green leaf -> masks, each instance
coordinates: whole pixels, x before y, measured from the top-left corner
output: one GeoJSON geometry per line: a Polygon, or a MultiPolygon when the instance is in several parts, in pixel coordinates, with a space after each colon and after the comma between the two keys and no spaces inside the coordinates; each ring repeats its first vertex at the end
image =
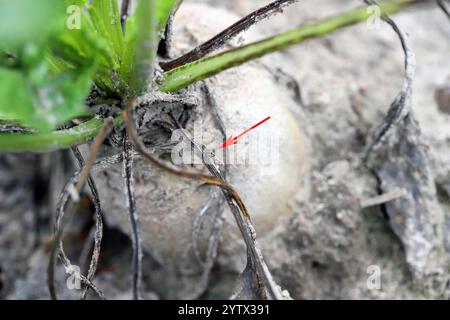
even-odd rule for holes
{"type": "Polygon", "coordinates": [[[0,0],[0,50],[11,49],[15,50],[22,47],[29,40],[38,41],[44,39],[64,24],[65,10],[63,1],[45,0],[34,1],[26,0],[0,0]]]}
{"type": "Polygon", "coordinates": [[[89,31],[89,28],[82,28],[78,30],[65,30],[58,35],[50,45],[53,53],[74,65],[84,65],[86,60],[90,61],[94,59],[98,60],[101,66],[108,69],[118,68],[118,63],[114,56],[113,52],[105,40],[98,35],[96,31],[89,31]]]}
{"type": "Polygon", "coordinates": [[[155,0],[140,0],[133,16],[129,17],[127,25],[126,45],[127,49],[124,54],[123,63],[124,69],[122,73],[130,85],[130,90],[132,95],[141,93],[147,87],[149,79],[152,75],[157,48],[156,43],[156,27],[155,0]]]}
{"type": "Polygon", "coordinates": [[[126,79],[130,85],[130,94],[139,94],[147,87],[149,80],[152,75],[157,48],[157,43],[159,40],[159,36],[166,25],[169,16],[172,9],[176,4],[176,0],[140,0],[134,14],[127,19],[126,26],[125,44],[123,54],[122,67],[120,73],[124,79],[126,79]]]}
{"type": "Polygon", "coordinates": [[[45,57],[47,62],[49,66],[49,70],[50,74],[54,75],[64,71],[68,69],[72,68],[72,65],[68,62],[56,56],[47,48],[45,52],[45,57]]]}
{"type": "MultiPolygon", "coordinates": [[[[94,79],[97,86],[109,95],[119,97],[124,95],[127,91],[127,84],[119,74],[121,66],[121,56],[123,49],[123,40],[122,29],[120,23],[120,17],[116,0],[110,0],[94,1],[92,7],[87,0],[66,0],[67,6],[76,5],[82,9],[80,19],[80,28],[67,28],[63,29],[55,40],[50,44],[52,52],[60,59],[67,61],[75,68],[79,66],[83,67],[87,61],[97,61],[99,66],[94,79]]],[[[54,59],[49,58],[53,66],[55,63],[54,59]]]]}
{"type": "MultiPolygon", "coordinates": [[[[278,51],[313,38],[318,38],[340,30],[345,27],[353,25],[367,20],[373,13],[367,10],[367,7],[362,7],[352,11],[297,28],[278,35],[274,37],[203,59],[190,63],[165,73],[163,78],[159,82],[160,90],[164,92],[173,92],[185,87],[196,82],[215,75],[229,68],[235,67],[268,54],[278,51]]],[[[407,6],[421,2],[416,0],[392,0],[378,3],[382,14],[392,14],[407,6]]]]}
{"type": "Polygon", "coordinates": [[[89,114],[89,111],[84,104],[84,100],[89,93],[95,68],[94,64],[74,69],[69,69],[55,75],[50,75],[50,65],[45,58],[45,52],[35,45],[28,45],[24,50],[21,58],[22,70],[0,68],[0,119],[5,120],[16,121],[25,126],[38,129],[43,131],[50,130],[67,121],[76,117],[89,114]]]}
{"type": "Polygon", "coordinates": [[[122,31],[120,15],[118,7],[117,0],[92,0],[92,7],[88,8],[90,14],[92,18],[93,23],[97,30],[102,36],[105,39],[109,42],[115,53],[117,60],[120,60],[120,56],[123,50],[123,31],[122,31]]]}
{"type": "Polygon", "coordinates": [[[32,101],[29,95],[24,75],[19,72],[19,71],[11,69],[0,68],[0,98],[2,101],[0,105],[0,119],[5,120],[15,120],[23,114],[23,117],[27,117],[32,105],[32,101]]]}
{"type": "Polygon", "coordinates": [[[56,57],[60,58],[69,63],[74,67],[83,67],[88,63],[94,61],[98,62],[99,67],[94,79],[95,83],[103,90],[109,94],[114,95],[120,95],[120,93],[125,91],[125,85],[123,81],[115,75],[120,66],[118,61],[112,49],[104,39],[99,36],[95,30],[90,32],[88,28],[83,28],[79,30],[65,30],[50,46],[52,51],[56,57]]]}

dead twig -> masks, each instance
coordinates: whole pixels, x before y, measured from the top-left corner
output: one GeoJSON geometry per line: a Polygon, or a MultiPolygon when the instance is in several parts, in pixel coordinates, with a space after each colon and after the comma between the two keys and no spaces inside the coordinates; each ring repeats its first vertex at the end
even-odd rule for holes
{"type": "Polygon", "coordinates": [[[376,206],[382,205],[395,200],[403,197],[407,194],[405,190],[400,188],[397,188],[393,190],[372,198],[360,200],[360,207],[363,209],[376,206]]]}
{"type": "Polygon", "coordinates": [[[178,58],[171,61],[160,64],[164,71],[168,71],[183,65],[200,59],[212,52],[220,48],[238,35],[260,21],[278,12],[282,12],[283,8],[294,3],[299,0],[277,0],[253,12],[229,27],[214,37],[189,52],[178,58]]]}

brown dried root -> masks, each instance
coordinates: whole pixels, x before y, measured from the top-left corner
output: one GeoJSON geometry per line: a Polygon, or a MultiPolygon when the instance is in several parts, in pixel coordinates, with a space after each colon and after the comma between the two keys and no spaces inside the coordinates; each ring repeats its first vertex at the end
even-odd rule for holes
{"type": "MultiPolygon", "coordinates": [[[[59,240],[57,244],[58,257],[62,263],[65,268],[67,273],[76,278],[87,287],[93,290],[101,299],[105,299],[105,297],[101,290],[96,287],[89,278],[84,276],[80,273],[76,273],[74,267],[69,259],[65,253],[62,240],[59,240]]],[[[70,179],[65,185],[58,201],[57,208],[57,212],[55,226],[55,233],[63,229],[64,208],[71,198],[70,189],[79,180],[81,174],[78,170],[70,179]]],[[[50,271],[49,267],[49,279],[54,278],[54,270],[50,271]]],[[[55,291],[52,295],[52,299],[57,300],[56,293],[55,291]]],[[[52,285],[54,286],[54,280],[52,285]]],[[[53,286],[53,291],[55,289],[53,286]]]]}
{"type": "MultiPolygon", "coordinates": [[[[62,207],[57,211],[59,216],[61,212],[61,217],[56,219],[53,241],[50,254],[48,269],[48,285],[51,297],[55,301],[57,298],[55,280],[55,269],[57,252],[59,251],[59,256],[64,264],[69,263],[68,259],[61,255],[62,243],[62,237],[65,225],[72,217],[77,210],[79,203],[75,199],[84,186],[86,181],[89,176],[89,172],[96,159],[96,156],[103,142],[111,131],[113,126],[113,122],[112,118],[105,119],[105,124],[97,136],[92,145],[91,149],[82,169],[76,181],[76,184],[70,184],[63,191],[61,201],[67,195],[71,194],[71,200],[67,206],[66,220],[62,220],[62,216],[64,211],[64,207],[67,201],[62,201],[62,207]]],[[[88,278],[82,279],[84,283],[94,289],[94,287],[88,278]]],[[[99,289],[95,289],[96,293],[99,289]]]]}
{"type": "MultiPolygon", "coordinates": [[[[88,271],[87,279],[91,281],[95,274],[97,268],[101,247],[101,243],[103,235],[103,224],[101,206],[97,188],[94,180],[90,174],[87,181],[94,201],[93,200],[95,211],[95,230],[93,233],[94,246],[92,252],[92,254],[88,271]]],[[[72,151],[76,159],[77,159],[80,170],[84,167],[84,161],[83,157],[81,153],[77,147],[73,147],[72,151]]],[[[88,286],[83,291],[81,295],[82,300],[86,298],[88,286]]],[[[88,237],[88,241],[90,241],[92,237],[88,237]]]]}

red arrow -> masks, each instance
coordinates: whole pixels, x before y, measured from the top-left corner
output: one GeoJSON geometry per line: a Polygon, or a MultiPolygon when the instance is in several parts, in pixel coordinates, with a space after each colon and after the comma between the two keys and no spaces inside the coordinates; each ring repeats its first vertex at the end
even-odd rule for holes
{"type": "Polygon", "coordinates": [[[235,137],[232,136],[225,141],[221,146],[221,148],[225,148],[235,144],[237,143],[236,140],[247,133],[259,126],[270,119],[271,118],[270,116],[259,122],[250,128],[246,130],[239,135],[235,137]]]}

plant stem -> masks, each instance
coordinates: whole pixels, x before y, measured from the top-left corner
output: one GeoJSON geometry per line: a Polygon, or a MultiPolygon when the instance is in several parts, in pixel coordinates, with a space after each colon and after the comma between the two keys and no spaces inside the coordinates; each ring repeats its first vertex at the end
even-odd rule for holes
{"type": "MultiPolygon", "coordinates": [[[[100,119],[92,119],[84,123],[69,129],[50,132],[32,133],[18,133],[10,134],[8,133],[0,134],[0,152],[43,152],[69,148],[75,145],[84,144],[97,135],[104,125],[104,121],[100,119]]],[[[114,126],[117,127],[123,122],[122,116],[119,116],[114,119],[114,126]]]]}
{"type": "MultiPolygon", "coordinates": [[[[282,50],[310,39],[322,37],[346,27],[365,21],[374,14],[364,6],[351,11],[288,31],[268,39],[257,42],[187,64],[167,72],[159,83],[161,92],[173,92],[183,88],[189,85],[215,75],[223,71],[274,52],[282,50]]],[[[416,4],[425,2],[422,0],[393,0],[389,1],[380,2],[379,6],[381,14],[386,15],[395,13],[406,7],[416,4]]]]}

